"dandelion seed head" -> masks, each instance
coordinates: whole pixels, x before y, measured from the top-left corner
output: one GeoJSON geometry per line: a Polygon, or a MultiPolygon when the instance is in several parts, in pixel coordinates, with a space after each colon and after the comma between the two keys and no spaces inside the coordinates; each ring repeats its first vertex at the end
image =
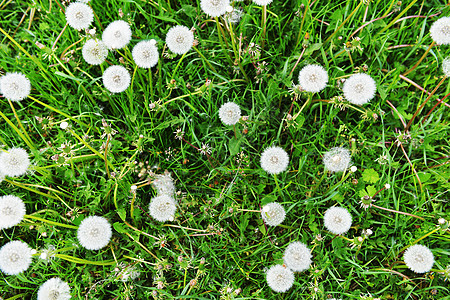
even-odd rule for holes
{"type": "Polygon", "coordinates": [[[288,245],[289,246],[285,249],[283,258],[284,262],[288,268],[295,272],[301,272],[307,270],[312,262],[311,258],[312,256],[310,251],[308,247],[304,243],[300,242],[293,242],[288,245]]]}
{"type": "Polygon", "coordinates": [[[125,67],[118,65],[114,65],[109,67],[104,71],[103,76],[103,82],[106,89],[113,93],[120,93],[126,90],[130,84],[131,78],[129,73],[125,67]]]}
{"type": "Polygon", "coordinates": [[[433,254],[429,248],[423,245],[417,244],[411,246],[405,251],[404,256],[404,261],[408,268],[417,273],[424,273],[430,271],[434,263],[434,258],[433,254]]]}
{"type": "Polygon", "coordinates": [[[318,65],[306,65],[299,73],[299,84],[304,91],[315,93],[319,92],[325,88],[328,82],[328,75],[326,70],[322,66],[318,65]]]}
{"type": "Polygon", "coordinates": [[[281,204],[275,202],[271,202],[263,206],[261,214],[264,221],[267,225],[272,226],[277,226],[283,222],[285,218],[286,214],[285,210],[281,204]]]}
{"type": "Polygon", "coordinates": [[[60,278],[56,277],[57,278],[52,278],[48,280],[40,286],[37,296],[37,300],[66,300],[71,299],[70,290],[68,283],[64,282],[60,278]]]}
{"type": "Polygon", "coordinates": [[[11,195],[0,196],[0,230],[10,228],[18,224],[22,221],[25,214],[26,214],[26,210],[24,202],[18,197],[11,195]]]}
{"type": "Polygon", "coordinates": [[[288,166],[289,162],[289,157],[286,151],[279,147],[273,146],[264,150],[261,156],[261,166],[264,170],[270,174],[278,174],[286,170],[288,166]]]}
{"type": "Polygon", "coordinates": [[[228,0],[201,0],[200,5],[201,9],[208,15],[212,17],[218,17],[226,13],[227,9],[230,5],[230,1],[228,0]]]}
{"type": "Polygon", "coordinates": [[[168,32],[166,36],[166,43],[169,49],[173,52],[177,54],[183,54],[187,52],[192,48],[194,41],[194,35],[192,31],[188,27],[180,25],[178,25],[171,28],[168,32]]]}
{"type": "Polygon", "coordinates": [[[324,213],[324,224],[327,229],[331,232],[338,235],[346,233],[350,229],[352,222],[352,217],[350,213],[345,208],[339,207],[331,207],[324,213]]]}
{"type": "Polygon", "coordinates": [[[260,6],[269,5],[271,3],[272,3],[273,0],[253,0],[254,3],[260,6]]]}
{"type": "Polygon", "coordinates": [[[450,43],[450,17],[442,17],[434,22],[430,28],[430,35],[433,40],[439,45],[449,45],[450,43]]]}
{"type": "Polygon", "coordinates": [[[442,63],[442,70],[445,75],[445,76],[450,77],[450,56],[449,56],[445,58],[442,63]]]}
{"type": "Polygon", "coordinates": [[[353,75],[347,79],[344,83],[343,88],[344,97],[352,104],[361,105],[367,103],[375,96],[376,88],[376,84],[374,80],[370,75],[363,73],[359,73],[353,75]]]}
{"type": "Polygon", "coordinates": [[[292,286],[294,282],[295,278],[294,273],[290,269],[285,267],[281,265],[274,265],[267,271],[266,275],[266,279],[269,286],[272,290],[276,292],[281,293],[288,291],[292,286]]]}
{"type": "Polygon", "coordinates": [[[345,148],[341,147],[335,147],[330,150],[324,154],[323,161],[325,168],[331,172],[342,172],[346,170],[349,166],[351,162],[351,158],[350,151],[345,148]]]}
{"type": "Polygon", "coordinates": [[[174,220],[174,217],[176,209],[176,204],[174,199],[170,195],[163,194],[152,199],[149,206],[150,215],[158,221],[163,222],[170,221],[174,220]]]}
{"type": "Polygon", "coordinates": [[[235,103],[231,102],[227,102],[220,107],[219,112],[219,117],[222,122],[226,125],[235,125],[239,120],[241,116],[241,111],[239,106],[235,103]]]}
{"type": "Polygon", "coordinates": [[[84,59],[88,64],[93,65],[98,65],[104,62],[105,61],[108,54],[108,50],[104,42],[98,39],[89,39],[84,45],[82,49],[82,55],[84,59]]]}
{"type": "Polygon", "coordinates": [[[143,68],[147,69],[152,67],[156,65],[158,61],[159,57],[158,49],[157,49],[155,40],[148,41],[142,41],[135,45],[133,49],[132,54],[134,60],[137,66],[143,68]]]}
{"type": "Polygon", "coordinates": [[[4,273],[8,275],[16,275],[23,272],[28,269],[32,261],[32,249],[26,243],[21,241],[16,240],[7,243],[0,248],[0,270],[4,273]]]}
{"type": "Polygon", "coordinates": [[[12,177],[24,175],[27,171],[29,167],[30,163],[29,159],[28,154],[25,149],[19,148],[12,148],[4,152],[0,153],[0,173],[12,177]]]}
{"type": "Polygon", "coordinates": [[[130,41],[132,36],[132,32],[129,24],[122,20],[116,20],[109,24],[105,29],[102,36],[102,39],[106,46],[111,50],[116,49],[121,49],[125,47],[130,41]]]}
{"type": "Polygon", "coordinates": [[[83,3],[77,2],[72,2],[66,9],[65,15],[68,23],[71,27],[77,30],[86,29],[90,26],[93,21],[94,16],[92,8],[88,5],[83,3]]]}
{"type": "Polygon", "coordinates": [[[109,242],[112,236],[112,231],[111,226],[107,219],[103,217],[97,216],[89,216],[82,221],[79,226],[77,233],[77,237],[80,244],[85,248],[89,250],[98,250],[106,246],[109,242]]]}
{"type": "Polygon", "coordinates": [[[21,73],[15,72],[13,73],[6,73],[4,76],[0,77],[0,91],[5,98],[14,101],[20,101],[26,98],[30,93],[31,89],[31,85],[29,79],[21,73]]]}

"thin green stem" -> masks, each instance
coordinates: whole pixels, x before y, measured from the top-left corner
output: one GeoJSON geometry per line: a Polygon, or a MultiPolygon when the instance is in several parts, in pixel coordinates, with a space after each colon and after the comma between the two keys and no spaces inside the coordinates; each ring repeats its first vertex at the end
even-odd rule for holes
{"type": "Polygon", "coordinates": [[[423,60],[429,52],[434,45],[435,45],[435,41],[433,41],[422,56],[416,63],[416,64],[403,74],[403,76],[406,76],[417,68],[417,67],[423,60]]]}
{"type": "Polygon", "coordinates": [[[0,111],[0,115],[13,129],[22,139],[28,146],[31,149],[35,149],[34,147],[25,135],[11,122],[9,118],[0,111]]]}
{"type": "Polygon", "coordinates": [[[92,265],[96,265],[103,266],[112,265],[116,264],[116,261],[112,260],[104,261],[103,262],[91,261],[79,258],[76,257],[63,254],[55,254],[55,257],[71,262],[78,264],[92,265]]]}
{"type": "Polygon", "coordinates": [[[193,48],[200,56],[205,62],[208,66],[213,72],[217,73],[217,71],[215,69],[202,53],[196,48],[198,47],[193,46],[193,48]]]}
{"type": "Polygon", "coordinates": [[[323,43],[323,45],[324,45],[332,39],[334,35],[338,33],[339,31],[349,20],[358,10],[364,2],[365,1],[360,1],[360,2],[358,5],[350,14],[339,26],[323,43]]]}
{"type": "Polygon", "coordinates": [[[308,0],[308,2],[306,6],[305,5],[305,10],[302,19],[299,31],[296,44],[294,48],[295,49],[296,49],[300,42],[302,36],[302,31],[306,17],[306,15],[309,9],[311,0],[308,0]]]}
{"type": "Polygon", "coordinates": [[[73,225],[65,224],[53,221],[47,220],[43,218],[38,217],[33,215],[25,215],[24,218],[32,219],[40,221],[46,223],[56,226],[65,227],[65,228],[74,229],[78,229],[78,227],[73,225]]]}
{"type": "Polygon", "coordinates": [[[8,98],[8,101],[13,112],[18,123],[20,128],[21,128],[23,132],[30,142],[31,146],[32,145],[34,146],[30,148],[32,149],[36,149],[33,144],[32,140],[23,126],[23,125],[19,118],[12,102],[8,98]]]}
{"type": "Polygon", "coordinates": [[[438,231],[439,231],[440,228],[439,227],[429,232],[423,236],[416,240],[410,245],[403,247],[399,252],[399,254],[411,246],[415,244],[429,236],[438,231]]]}
{"type": "Polygon", "coordinates": [[[183,54],[181,58],[178,62],[174,71],[171,78],[171,82],[173,80],[178,69],[180,65],[187,53],[187,52],[183,54]]]}
{"type": "Polygon", "coordinates": [[[266,29],[267,11],[267,7],[268,6],[264,5],[262,7],[262,25],[261,23],[262,30],[261,45],[261,49],[264,49],[265,43],[266,29]]]}

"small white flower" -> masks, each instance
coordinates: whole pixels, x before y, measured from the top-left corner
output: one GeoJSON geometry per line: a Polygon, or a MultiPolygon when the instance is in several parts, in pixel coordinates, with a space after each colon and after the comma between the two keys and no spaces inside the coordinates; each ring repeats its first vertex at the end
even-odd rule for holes
{"type": "Polygon", "coordinates": [[[376,88],[376,84],[374,80],[370,75],[363,73],[359,73],[351,76],[344,82],[343,89],[344,96],[349,102],[357,105],[361,105],[367,103],[375,96],[376,88]]]}
{"type": "Polygon", "coordinates": [[[289,246],[285,249],[283,258],[284,262],[288,268],[295,272],[301,272],[307,270],[312,262],[311,258],[312,256],[310,251],[308,247],[304,243],[300,242],[293,242],[288,245],[289,246]]]}
{"type": "Polygon", "coordinates": [[[173,180],[169,172],[168,174],[160,175],[156,175],[152,182],[152,186],[156,189],[158,195],[164,195],[173,196],[176,190],[173,180]]]}
{"type": "Polygon", "coordinates": [[[404,261],[408,268],[417,273],[424,273],[430,271],[434,263],[434,257],[432,253],[429,248],[423,245],[418,244],[411,246],[405,251],[404,256],[404,261]]]}
{"type": "Polygon", "coordinates": [[[92,8],[86,4],[78,2],[72,2],[66,9],[65,15],[68,23],[71,27],[77,30],[86,29],[90,26],[93,21],[94,16],[92,8]]]}
{"type": "Polygon", "coordinates": [[[346,233],[350,229],[352,222],[352,217],[350,213],[345,208],[339,207],[331,207],[324,213],[324,224],[327,229],[331,232],[338,235],[346,233]]]}
{"type": "Polygon", "coordinates": [[[433,40],[439,45],[449,45],[450,43],[450,17],[442,17],[434,22],[431,27],[430,30],[430,35],[433,40]]]}
{"type": "Polygon", "coordinates": [[[330,150],[324,154],[323,161],[325,168],[331,172],[342,172],[346,170],[349,166],[351,162],[351,158],[350,151],[344,148],[340,147],[335,147],[330,150]]]}
{"type": "Polygon", "coordinates": [[[65,121],[64,121],[60,123],[60,128],[63,130],[67,129],[69,125],[69,123],[65,121]]]}
{"type": "Polygon", "coordinates": [[[26,210],[24,202],[18,197],[11,195],[0,196],[0,229],[5,229],[10,228],[18,224],[22,221],[25,214],[26,214],[26,210]]]}
{"type": "Polygon", "coordinates": [[[145,68],[150,68],[156,65],[158,61],[159,57],[158,50],[156,46],[155,40],[151,40],[149,41],[142,41],[135,45],[132,51],[132,55],[135,62],[138,67],[145,68]]]}
{"type": "Polygon", "coordinates": [[[158,221],[162,222],[173,221],[176,209],[176,205],[175,200],[170,196],[164,194],[153,198],[149,206],[150,215],[158,221]]]}
{"type": "Polygon", "coordinates": [[[352,173],[353,171],[353,173],[357,171],[358,168],[356,166],[352,166],[350,169],[352,173]]]}
{"type": "Polygon", "coordinates": [[[129,87],[131,80],[130,74],[125,67],[118,65],[114,65],[109,67],[104,71],[103,76],[103,82],[106,89],[113,93],[119,93],[125,91],[129,87]]]}
{"type": "Polygon", "coordinates": [[[289,269],[281,265],[274,265],[267,271],[266,275],[266,279],[268,284],[270,288],[276,292],[280,293],[288,291],[292,286],[294,282],[295,278],[294,273],[289,269]]]}
{"type": "Polygon", "coordinates": [[[270,174],[278,174],[286,170],[288,166],[289,162],[289,157],[286,151],[279,147],[273,146],[264,150],[261,156],[261,166],[264,170],[270,174]]]}
{"type": "Polygon", "coordinates": [[[450,77],[450,56],[449,56],[445,58],[442,63],[442,70],[445,75],[445,76],[450,77]]]}
{"type": "Polygon", "coordinates": [[[105,61],[108,54],[108,50],[104,42],[98,39],[89,39],[84,45],[82,49],[82,55],[84,59],[88,64],[93,65],[98,65],[104,62],[105,61]]]}
{"type": "Polygon", "coordinates": [[[14,72],[16,73],[7,73],[0,78],[0,90],[3,96],[8,99],[12,101],[18,101],[22,100],[27,97],[30,93],[31,89],[31,85],[29,80],[26,76],[21,73],[14,72]]]}
{"type": "Polygon", "coordinates": [[[132,36],[132,32],[128,23],[122,20],[116,20],[108,25],[103,32],[102,39],[106,46],[111,50],[116,49],[121,49],[125,47],[130,41],[132,36]]]}
{"type": "Polygon", "coordinates": [[[241,111],[239,105],[233,102],[227,102],[220,107],[219,112],[219,117],[222,122],[226,125],[235,125],[239,120],[241,116],[241,111]]]}
{"type": "Polygon", "coordinates": [[[168,32],[166,36],[166,43],[169,49],[173,52],[177,54],[183,54],[187,52],[192,48],[194,41],[194,35],[192,31],[188,27],[180,25],[178,25],[171,28],[168,32]]]}
{"type": "Polygon", "coordinates": [[[112,235],[112,231],[111,226],[107,219],[103,217],[97,216],[91,216],[84,219],[80,224],[77,233],[77,237],[80,244],[85,248],[89,250],[98,250],[104,247],[108,244],[110,240],[112,235]]]}
{"type": "Polygon", "coordinates": [[[71,299],[70,288],[68,284],[60,279],[61,278],[55,277],[57,278],[52,278],[48,280],[40,286],[37,296],[37,300],[66,300],[71,299]]]}
{"type": "Polygon", "coordinates": [[[385,187],[386,189],[390,189],[391,185],[387,183],[386,182],[385,187]]]}
{"type": "Polygon", "coordinates": [[[283,206],[278,203],[274,202],[272,202],[263,206],[262,209],[261,214],[264,221],[267,225],[272,226],[276,226],[280,224],[284,221],[286,214],[285,210],[284,210],[283,206]]]}
{"type": "Polygon", "coordinates": [[[30,265],[32,261],[32,249],[26,243],[21,241],[16,240],[7,243],[0,248],[0,270],[4,273],[8,275],[16,275],[27,270],[30,265]]]}
{"type": "Polygon", "coordinates": [[[4,174],[4,175],[13,177],[22,175],[26,173],[30,164],[30,161],[27,153],[25,149],[19,148],[11,148],[5,152],[1,152],[0,157],[0,173],[4,174]]]}
{"type": "Polygon", "coordinates": [[[230,5],[230,1],[228,0],[201,0],[200,5],[202,10],[208,15],[212,17],[218,17],[226,13],[227,9],[230,5]]]}
{"type": "Polygon", "coordinates": [[[253,0],[254,3],[261,6],[267,5],[271,3],[272,3],[273,0],[253,0]]]}
{"type": "Polygon", "coordinates": [[[299,84],[306,92],[310,92],[315,93],[319,92],[325,88],[328,82],[328,75],[326,70],[322,66],[318,65],[306,65],[299,73],[299,84]]]}

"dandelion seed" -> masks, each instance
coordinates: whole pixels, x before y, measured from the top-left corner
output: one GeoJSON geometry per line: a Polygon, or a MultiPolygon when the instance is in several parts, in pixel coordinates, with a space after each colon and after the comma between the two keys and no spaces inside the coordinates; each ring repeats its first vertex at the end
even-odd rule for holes
{"type": "Polygon", "coordinates": [[[331,207],[324,213],[324,224],[327,229],[331,232],[335,234],[340,235],[346,233],[350,229],[352,222],[352,217],[350,213],[345,208],[339,207],[331,207]]]}
{"type": "Polygon", "coordinates": [[[90,26],[93,21],[94,16],[92,8],[86,4],[78,2],[72,2],[66,9],[65,15],[68,23],[71,27],[77,30],[86,29],[90,26]]]}
{"type": "Polygon", "coordinates": [[[270,174],[278,174],[282,172],[286,171],[289,163],[289,157],[286,151],[279,147],[273,146],[264,150],[261,156],[261,168],[270,174]]]}
{"type": "Polygon", "coordinates": [[[450,17],[442,17],[434,22],[430,28],[430,35],[433,40],[439,45],[449,45],[450,43],[450,17]]]}
{"type": "Polygon", "coordinates": [[[12,177],[24,175],[27,171],[29,167],[30,163],[26,150],[19,148],[12,148],[5,152],[0,153],[0,173],[12,177]]]}
{"type": "Polygon", "coordinates": [[[310,251],[308,247],[304,243],[298,242],[293,242],[288,245],[289,246],[285,249],[283,258],[284,262],[288,268],[295,272],[301,272],[307,270],[312,262],[311,258],[312,256],[310,251]]]}
{"type": "Polygon", "coordinates": [[[180,25],[178,25],[171,28],[168,32],[166,36],[166,43],[169,49],[173,52],[180,55],[188,52],[192,48],[194,41],[194,35],[192,31],[188,27],[180,25]]]}
{"type": "Polygon", "coordinates": [[[277,226],[283,222],[285,218],[286,214],[285,210],[284,210],[283,206],[278,203],[274,202],[272,202],[263,206],[262,209],[261,214],[264,221],[267,225],[272,226],[277,226]]]}
{"type": "Polygon", "coordinates": [[[276,292],[281,293],[288,291],[292,286],[294,282],[295,278],[294,273],[289,269],[281,265],[274,265],[267,271],[266,275],[266,279],[268,284],[270,288],[276,292]]]}
{"type": "Polygon", "coordinates": [[[254,3],[260,6],[269,5],[271,3],[272,3],[273,0],[253,0],[254,3]]]}
{"type": "Polygon", "coordinates": [[[433,254],[428,247],[423,245],[417,244],[412,246],[411,246],[405,251],[404,256],[404,261],[408,268],[416,273],[424,273],[430,271],[434,263],[434,258],[433,254]]]}
{"type": "Polygon", "coordinates": [[[243,10],[236,8],[234,8],[231,12],[227,12],[227,13],[225,16],[226,20],[231,23],[234,24],[240,23],[239,22],[243,14],[243,10]]]}
{"type": "Polygon", "coordinates": [[[447,57],[443,60],[442,65],[442,70],[445,75],[445,76],[450,77],[450,56],[448,57],[447,57]]]}
{"type": "Polygon", "coordinates": [[[176,204],[174,199],[168,195],[164,194],[153,198],[149,206],[150,215],[158,221],[163,222],[169,221],[173,221],[176,209],[176,204]]]}
{"type": "Polygon", "coordinates": [[[156,41],[152,39],[148,41],[142,41],[135,45],[133,49],[132,54],[134,60],[137,66],[143,68],[147,69],[152,67],[156,65],[158,61],[159,57],[158,51],[156,45],[156,41]]]}
{"type": "Polygon", "coordinates": [[[111,226],[107,219],[103,217],[97,216],[91,216],[84,219],[80,224],[77,233],[77,237],[80,244],[85,248],[89,250],[98,250],[104,247],[108,244],[110,240],[112,235],[112,231],[111,226]]]}
{"type": "Polygon", "coordinates": [[[340,147],[335,147],[330,150],[324,154],[323,161],[325,168],[331,172],[342,172],[346,170],[349,166],[351,162],[351,160],[350,151],[344,148],[340,147]]]}
{"type": "Polygon", "coordinates": [[[37,296],[37,300],[66,300],[71,299],[70,290],[68,283],[64,282],[60,278],[56,277],[57,278],[52,278],[48,280],[40,286],[37,296]]]}
{"type": "Polygon", "coordinates": [[[231,102],[227,102],[220,107],[219,112],[219,117],[222,122],[226,125],[235,125],[239,120],[241,116],[241,111],[239,106],[235,103],[231,102]]]}
{"type": "Polygon", "coordinates": [[[218,17],[226,13],[227,9],[230,5],[230,1],[228,0],[201,0],[200,5],[201,9],[208,15],[212,17],[218,17]]]}
{"type": "Polygon", "coordinates": [[[103,32],[102,39],[106,46],[111,50],[116,49],[121,49],[125,47],[130,41],[132,36],[132,32],[128,23],[122,20],[116,20],[108,25],[103,32]]]}
{"type": "Polygon", "coordinates": [[[328,82],[328,75],[326,70],[322,66],[318,65],[306,65],[299,73],[299,84],[304,91],[315,93],[319,92],[325,88],[328,82]]]}
{"type": "Polygon", "coordinates": [[[31,85],[29,79],[21,73],[15,72],[13,73],[6,73],[4,76],[0,77],[0,91],[5,98],[14,101],[20,101],[26,98],[30,93],[31,89],[31,85]]]}
{"type": "Polygon", "coordinates": [[[26,210],[24,202],[18,197],[11,195],[0,196],[0,230],[10,228],[18,224],[22,221],[25,214],[26,214],[26,210]]]}
{"type": "Polygon", "coordinates": [[[176,189],[172,178],[169,172],[168,174],[160,175],[156,175],[152,182],[152,186],[156,189],[158,195],[164,195],[173,196],[175,193],[176,189]]]}
{"type": "Polygon", "coordinates": [[[125,67],[118,65],[114,65],[109,67],[104,71],[103,76],[103,82],[106,89],[113,93],[120,93],[126,90],[130,84],[131,78],[129,73],[125,67]]]}
{"type": "Polygon", "coordinates": [[[7,243],[0,248],[0,270],[4,273],[8,275],[16,275],[23,272],[28,269],[32,261],[32,249],[24,242],[15,240],[7,243]]]}
{"type": "Polygon", "coordinates": [[[84,59],[88,64],[93,65],[98,65],[104,62],[105,61],[108,54],[108,50],[107,47],[104,42],[98,39],[89,39],[84,45],[82,49],[82,55],[84,59]]]}
{"type": "Polygon", "coordinates": [[[376,84],[373,78],[369,75],[363,73],[359,73],[353,75],[344,82],[343,88],[343,92],[345,97],[349,102],[357,105],[361,105],[367,103],[375,96],[376,88],[376,84]]]}

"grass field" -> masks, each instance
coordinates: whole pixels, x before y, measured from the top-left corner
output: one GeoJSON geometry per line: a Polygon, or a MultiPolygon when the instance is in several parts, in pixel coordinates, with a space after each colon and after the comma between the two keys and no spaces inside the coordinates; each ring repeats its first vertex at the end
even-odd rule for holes
{"type": "Polygon", "coordinates": [[[93,0],[88,3],[95,15],[88,30],[77,30],[67,25],[65,14],[69,1],[49,0],[2,0],[0,4],[0,75],[20,71],[31,81],[31,93],[19,102],[0,97],[0,151],[6,153],[15,146],[27,150],[31,163],[25,176],[2,176],[0,194],[20,197],[26,205],[26,216],[15,226],[1,230],[0,247],[16,239],[27,243],[34,251],[31,265],[17,276],[1,272],[0,299],[36,299],[40,285],[57,276],[70,285],[72,299],[449,299],[450,259],[449,199],[450,181],[449,64],[446,77],[441,63],[450,55],[450,45],[435,43],[429,33],[433,22],[450,15],[448,1],[389,0],[343,1],[304,0],[276,1],[262,7],[249,0],[230,2],[239,21],[232,23],[230,16],[210,17],[201,10],[200,0],[93,0]],[[296,240],[310,248],[312,262],[307,270],[295,273],[294,283],[286,292],[278,293],[270,288],[265,275],[272,265],[282,264],[285,248],[296,240]],[[125,20],[133,31],[129,45],[109,52],[104,63],[90,66],[82,57],[82,48],[88,39],[101,36],[107,25],[116,20],[125,20]],[[149,214],[149,203],[158,195],[153,181],[169,173],[175,185],[176,212],[173,219],[161,223],[149,214]],[[112,239],[100,250],[87,250],[76,237],[79,224],[89,216],[104,216],[112,226],[112,239]],[[360,105],[347,102],[343,92],[344,83],[355,73],[369,74],[376,82],[376,93],[368,103],[360,105]],[[166,45],[166,33],[176,24],[192,28],[196,45],[183,55],[171,52],[166,45]],[[405,249],[416,244],[427,246],[434,255],[434,264],[428,272],[414,273],[404,262],[405,249]],[[309,64],[321,65],[328,74],[328,84],[319,92],[304,92],[299,85],[299,71],[309,64]],[[324,213],[332,206],[344,207],[352,215],[351,229],[337,236],[324,226],[324,213]],[[282,147],[290,157],[287,169],[274,175],[261,168],[261,153],[270,146],[282,147]],[[153,68],[138,68],[131,53],[138,41],[155,39],[160,59],[153,68]],[[129,73],[131,82],[124,92],[112,93],[104,86],[102,74],[110,65],[122,65],[129,73]],[[336,146],[350,150],[351,162],[342,173],[325,170],[323,161],[325,153],[336,146]],[[272,201],[283,205],[287,216],[279,226],[269,226],[262,219],[261,208],[272,201]],[[219,108],[228,101],[239,105],[242,117],[236,125],[225,125],[219,117],[219,108]]]}

